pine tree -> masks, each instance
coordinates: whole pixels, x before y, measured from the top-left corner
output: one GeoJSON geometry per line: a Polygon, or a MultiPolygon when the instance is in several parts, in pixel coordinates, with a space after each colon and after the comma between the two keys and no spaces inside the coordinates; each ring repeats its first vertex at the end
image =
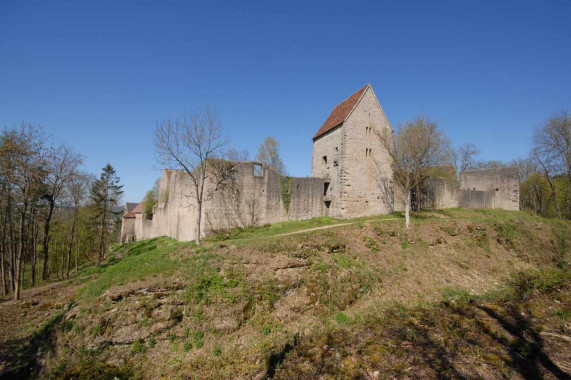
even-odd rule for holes
{"type": "Polygon", "coordinates": [[[100,239],[98,261],[99,265],[105,257],[109,235],[114,226],[114,219],[118,217],[121,212],[117,210],[121,197],[123,185],[119,185],[119,179],[114,168],[108,163],[102,170],[100,179],[94,181],[91,190],[91,199],[96,210],[96,217],[99,223],[100,233],[100,239]]]}

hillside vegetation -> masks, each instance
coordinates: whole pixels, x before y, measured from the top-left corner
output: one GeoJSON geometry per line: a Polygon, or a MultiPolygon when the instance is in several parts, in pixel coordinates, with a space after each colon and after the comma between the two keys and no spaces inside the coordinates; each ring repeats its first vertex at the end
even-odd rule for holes
{"type": "MultiPolygon", "coordinates": [[[[470,378],[477,377],[536,378],[542,376],[562,379],[571,371],[568,268],[570,223],[538,218],[520,212],[448,210],[414,215],[412,229],[404,230],[402,218],[391,216],[340,221],[325,218],[234,231],[210,237],[200,246],[167,238],[157,238],[118,247],[105,265],[82,273],[79,279],[62,286],[69,290],[56,306],[45,301],[17,304],[31,321],[40,309],[53,318],[30,338],[23,339],[25,329],[1,332],[7,343],[26,341],[21,356],[38,359],[5,365],[2,374],[29,374],[58,379],[93,378],[310,378],[470,378]],[[333,227],[287,235],[282,234],[325,226],[333,227]]],[[[9,312],[4,302],[0,314],[9,312]]]]}

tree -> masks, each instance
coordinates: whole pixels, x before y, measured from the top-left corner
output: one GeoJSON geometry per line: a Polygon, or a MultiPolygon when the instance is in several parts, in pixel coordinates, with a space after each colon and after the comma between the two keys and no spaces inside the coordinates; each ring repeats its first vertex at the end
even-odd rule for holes
{"type": "Polygon", "coordinates": [[[248,150],[244,150],[238,151],[237,149],[233,148],[227,152],[227,159],[231,161],[248,161],[249,159],[249,152],[248,150]]]}
{"type": "MultiPolygon", "coordinates": [[[[555,180],[559,177],[566,177],[566,191],[568,195],[571,191],[571,118],[567,110],[562,110],[555,114],[545,122],[543,126],[537,129],[534,134],[532,156],[540,166],[543,175],[549,183],[551,190],[551,195],[556,207],[559,218],[562,218],[561,209],[556,194],[556,189],[555,180]]],[[[567,210],[571,209],[571,196],[566,196],[567,210]]]]}
{"type": "Polygon", "coordinates": [[[474,169],[495,169],[502,168],[508,166],[504,162],[496,160],[482,160],[484,161],[479,161],[474,164],[474,169]]]}
{"type": "MultiPolygon", "coordinates": [[[[434,167],[450,165],[453,153],[449,141],[444,134],[438,127],[436,123],[424,117],[417,118],[398,127],[397,133],[393,136],[392,131],[387,129],[377,133],[381,144],[387,151],[392,160],[394,181],[405,193],[405,224],[408,229],[410,225],[410,214],[412,191],[416,189],[416,195],[420,196],[420,188],[426,174],[427,169],[434,167]]],[[[420,199],[417,199],[417,207],[420,207],[420,199]]]]}
{"type": "Polygon", "coordinates": [[[123,191],[121,190],[123,186],[119,184],[119,179],[114,168],[108,163],[103,169],[99,179],[93,182],[91,190],[91,199],[94,205],[96,212],[96,216],[99,221],[100,234],[100,238],[98,254],[98,265],[103,261],[107,247],[109,232],[114,226],[114,219],[122,213],[117,210],[123,191]]]}
{"type": "MultiPolygon", "coordinates": [[[[90,174],[74,172],[66,186],[67,197],[70,202],[73,209],[72,223],[71,228],[67,256],[66,278],[69,280],[72,253],[74,240],[76,240],[79,246],[79,241],[77,232],[77,228],[79,220],[79,214],[81,205],[85,201],[91,180],[90,174]]],[[[78,254],[76,254],[75,261],[75,268],[76,274],[79,259],[78,254]]]]}
{"type": "Polygon", "coordinates": [[[152,189],[147,192],[144,199],[145,204],[145,208],[144,212],[147,219],[152,219],[153,215],[153,207],[158,203],[159,193],[159,187],[160,179],[157,179],[154,184],[152,189]]]}
{"type": "Polygon", "coordinates": [[[82,158],[67,147],[61,146],[56,148],[52,148],[47,152],[46,165],[47,176],[45,182],[45,193],[41,196],[48,203],[47,215],[44,221],[43,252],[43,263],[42,278],[45,282],[48,278],[49,246],[51,221],[56,204],[61,195],[65,185],[69,182],[82,162],[82,158]]]}
{"type": "Polygon", "coordinates": [[[471,143],[468,143],[463,145],[459,148],[457,153],[458,159],[458,171],[463,171],[473,169],[475,169],[477,164],[476,159],[480,152],[475,145],[471,143]]]}
{"type": "Polygon", "coordinates": [[[183,170],[185,174],[189,176],[194,191],[186,196],[194,200],[197,211],[196,224],[196,243],[200,245],[203,204],[211,198],[212,192],[218,190],[218,184],[225,179],[217,174],[218,169],[224,166],[219,158],[224,157],[228,142],[215,113],[208,108],[203,111],[173,120],[168,120],[158,123],[155,132],[155,149],[160,163],[170,168],[183,170]],[[207,189],[207,183],[210,179],[215,182],[213,189],[207,189]]]}
{"type": "Polygon", "coordinates": [[[42,182],[45,176],[44,142],[45,138],[42,128],[29,124],[23,123],[19,129],[5,130],[0,139],[0,165],[1,177],[6,181],[3,186],[5,194],[5,222],[7,226],[4,246],[9,258],[9,268],[12,287],[15,299],[19,299],[22,282],[25,258],[32,245],[29,240],[29,234],[35,214],[34,207],[44,189],[42,182]]]}
{"type": "Polygon", "coordinates": [[[276,170],[279,174],[283,176],[287,175],[287,171],[279,154],[279,149],[280,145],[273,137],[269,136],[264,141],[260,146],[257,154],[255,160],[271,167],[276,170]]]}

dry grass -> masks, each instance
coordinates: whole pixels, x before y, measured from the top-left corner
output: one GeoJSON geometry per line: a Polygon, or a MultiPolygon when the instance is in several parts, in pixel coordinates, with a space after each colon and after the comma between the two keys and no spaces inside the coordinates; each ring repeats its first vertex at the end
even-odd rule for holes
{"type": "MultiPolygon", "coordinates": [[[[43,373],[55,378],[71,378],[94,363],[106,363],[94,369],[136,378],[252,378],[302,376],[315,370],[312,363],[321,363],[332,374],[342,369],[328,362],[341,363],[348,377],[389,376],[396,374],[401,377],[440,376],[428,363],[443,365],[436,350],[426,357],[422,368],[407,362],[410,329],[423,329],[417,350],[435,340],[442,349],[454,343],[452,326],[456,319],[463,320],[473,334],[486,334],[475,321],[485,317],[483,309],[467,304],[438,304],[443,300],[458,302],[484,294],[505,294],[514,273],[566,266],[569,249],[569,224],[535,218],[520,213],[453,210],[416,215],[412,230],[405,231],[401,221],[363,219],[350,226],[279,237],[283,229],[262,228],[259,237],[254,229],[241,236],[213,238],[201,248],[163,238],[122,247],[121,259],[100,270],[80,293],[79,304],[65,315],[66,328],[61,328],[52,353],[44,356],[43,373]],[[389,358],[397,369],[385,367],[387,351],[393,352],[389,358]],[[334,347],[345,340],[349,343],[341,351],[323,347],[334,347]],[[388,329],[377,329],[380,322],[394,326],[388,329]],[[369,335],[372,340],[361,343],[369,335]]],[[[507,304],[497,304],[504,311],[501,318],[508,317],[507,304]]],[[[495,355],[503,355],[499,347],[495,355]]]]}

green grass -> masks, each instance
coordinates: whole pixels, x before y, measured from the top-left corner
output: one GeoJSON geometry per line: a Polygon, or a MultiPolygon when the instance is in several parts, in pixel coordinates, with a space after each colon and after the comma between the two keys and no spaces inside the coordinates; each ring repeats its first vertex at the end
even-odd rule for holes
{"type": "Polygon", "coordinates": [[[192,247],[194,243],[184,242],[178,242],[172,238],[161,237],[125,245],[120,248],[118,252],[124,255],[121,259],[88,270],[86,274],[93,274],[97,277],[89,282],[79,291],[78,295],[82,298],[88,300],[93,300],[99,296],[112,286],[117,285],[121,285],[140,280],[152,276],[168,276],[174,273],[180,266],[180,259],[174,259],[168,256],[183,247],[192,247]]]}
{"type": "Polygon", "coordinates": [[[224,241],[231,242],[235,244],[241,242],[262,240],[279,235],[315,228],[348,223],[352,223],[367,222],[386,219],[394,219],[396,215],[379,215],[381,216],[346,219],[336,219],[328,217],[322,217],[298,221],[287,221],[259,227],[245,228],[237,228],[230,231],[221,232],[208,237],[203,241],[212,242],[219,242],[224,241]]]}

